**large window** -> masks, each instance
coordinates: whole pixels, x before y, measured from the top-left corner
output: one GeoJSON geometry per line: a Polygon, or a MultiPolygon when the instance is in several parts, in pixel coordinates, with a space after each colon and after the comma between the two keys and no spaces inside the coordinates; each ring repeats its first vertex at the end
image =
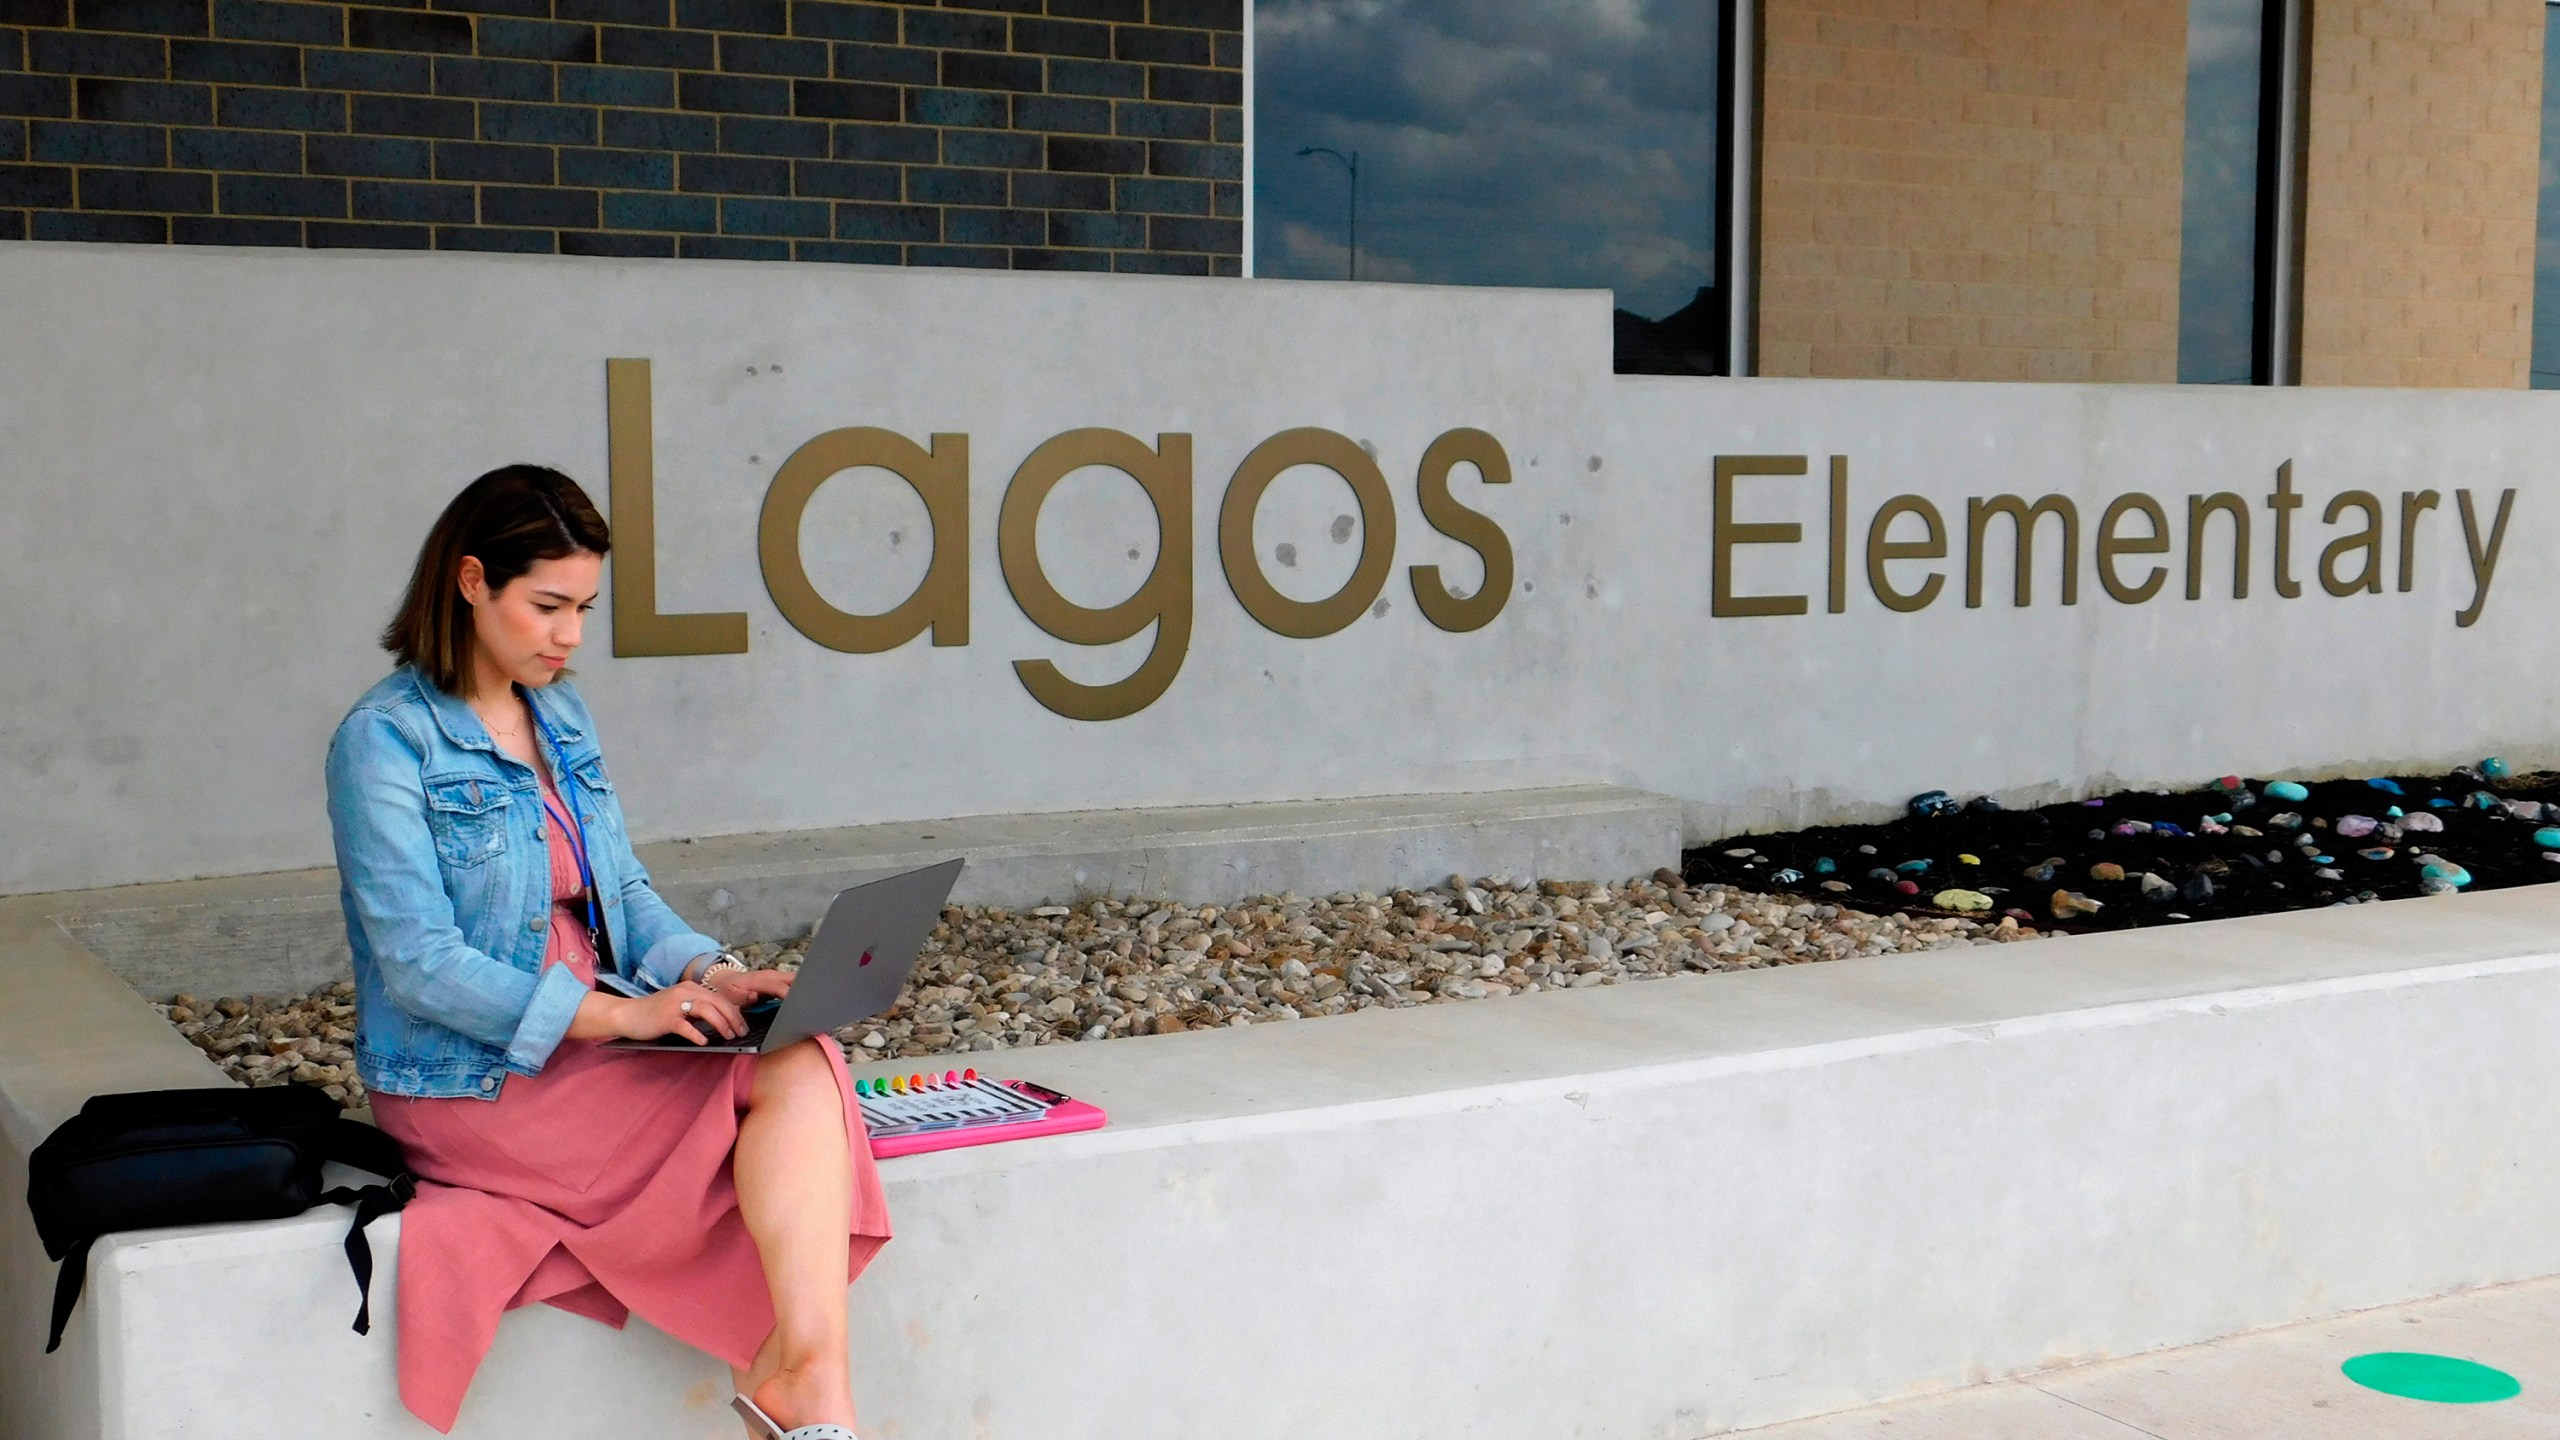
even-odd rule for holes
{"type": "Polygon", "coordinates": [[[2177,374],[2181,383],[2246,384],[2253,382],[2261,71],[2264,52],[2263,0],[2190,0],[2177,374]]]}
{"type": "Polygon", "coordinates": [[[2531,386],[2536,389],[2560,389],[2560,5],[2547,5],[2540,147],[2539,203],[2533,298],[2531,386]]]}
{"type": "Polygon", "coordinates": [[[1722,374],[1724,333],[1716,301],[1720,6],[1713,0],[1255,0],[1253,272],[1262,276],[1611,289],[1617,298],[1620,369],[1722,374]]]}

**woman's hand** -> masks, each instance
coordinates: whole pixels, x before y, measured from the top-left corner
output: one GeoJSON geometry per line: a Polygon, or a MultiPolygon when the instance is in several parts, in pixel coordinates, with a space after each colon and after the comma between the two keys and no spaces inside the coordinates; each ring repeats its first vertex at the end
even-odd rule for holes
{"type": "Polygon", "coordinates": [[[793,972],[777,970],[748,970],[726,969],[711,976],[704,982],[732,1004],[744,1009],[768,998],[778,999],[789,994],[795,976],[793,972]]]}
{"type": "Polygon", "coordinates": [[[683,982],[641,997],[623,997],[596,991],[582,999],[568,1032],[572,1038],[649,1040],[678,1034],[696,1044],[705,1044],[713,1033],[727,1040],[745,1033],[746,1023],[737,1005],[701,983],[683,982]]]}

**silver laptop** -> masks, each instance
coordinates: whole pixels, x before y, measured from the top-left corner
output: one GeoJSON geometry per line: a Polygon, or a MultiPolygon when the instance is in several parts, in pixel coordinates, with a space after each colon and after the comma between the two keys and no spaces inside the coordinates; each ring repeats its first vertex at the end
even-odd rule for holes
{"type": "Polygon", "coordinates": [[[605,1047],[701,1054],[770,1053],[798,1041],[867,1020],[894,1004],[965,863],[956,859],[843,890],[831,902],[786,997],[745,1010],[748,1029],[736,1039],[724,1038],[696,1017],[695,1022],[710,1038],[699,1046],[679,1033],[643,1041],[621,1039],[605,1042],[605,1047]]]}

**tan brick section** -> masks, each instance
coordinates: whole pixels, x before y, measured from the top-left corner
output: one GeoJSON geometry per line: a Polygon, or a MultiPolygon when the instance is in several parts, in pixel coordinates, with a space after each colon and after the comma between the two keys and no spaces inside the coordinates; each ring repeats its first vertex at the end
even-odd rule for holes
{"type": "Polygon", "coordinates": [[[2544,0],[2320,0],[2315,4],[2307,149],[2302,374],[2306,385],[2524,387],[2529,380],[2544,22],[2544,0]]]}
{"type": "Polygon", "coordinates": [[[2185,0],[1767,0],[1763,148],[1760,372],[1771,375],[2069,380],[2174,381],[2176,369],[2187,13],[2185,0]]]}

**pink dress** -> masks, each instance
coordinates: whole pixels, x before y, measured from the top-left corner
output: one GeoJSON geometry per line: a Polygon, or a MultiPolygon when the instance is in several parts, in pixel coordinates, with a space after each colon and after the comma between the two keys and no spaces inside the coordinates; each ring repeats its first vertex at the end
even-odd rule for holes
{"type": "MultiPolygon", "coordinates": [[[[420,1190],[402,1216],[397,1312],[400,1388],[407,1409],[447,1433],[505,1310],[540,1301],[620,1327],[632,1312],[689,1345],[743,1368],[776,1321],[758,1253],[737,1209],[730,1157],[756,1074],[757,1057],[660,1055],[601,1049],[597,1042],[564,1039],[538,1076],[507,1075],[497,1099],[373,1096],[375,1121],[402,1145],[420,1190]]],[[[850,1284],[890,1235],[886,1206],[842,1053],[823,1040],[843,1102],[853,1167],[850,1284]]],[[[546,824],[554,905],[545,963],[567,965],[592,988],[597,960],[585,927],[578,867],[570,839],[556,820],[546,824]]],[[[547,804],[562,806],[546,774],[541,785],[547,804]]]]}

